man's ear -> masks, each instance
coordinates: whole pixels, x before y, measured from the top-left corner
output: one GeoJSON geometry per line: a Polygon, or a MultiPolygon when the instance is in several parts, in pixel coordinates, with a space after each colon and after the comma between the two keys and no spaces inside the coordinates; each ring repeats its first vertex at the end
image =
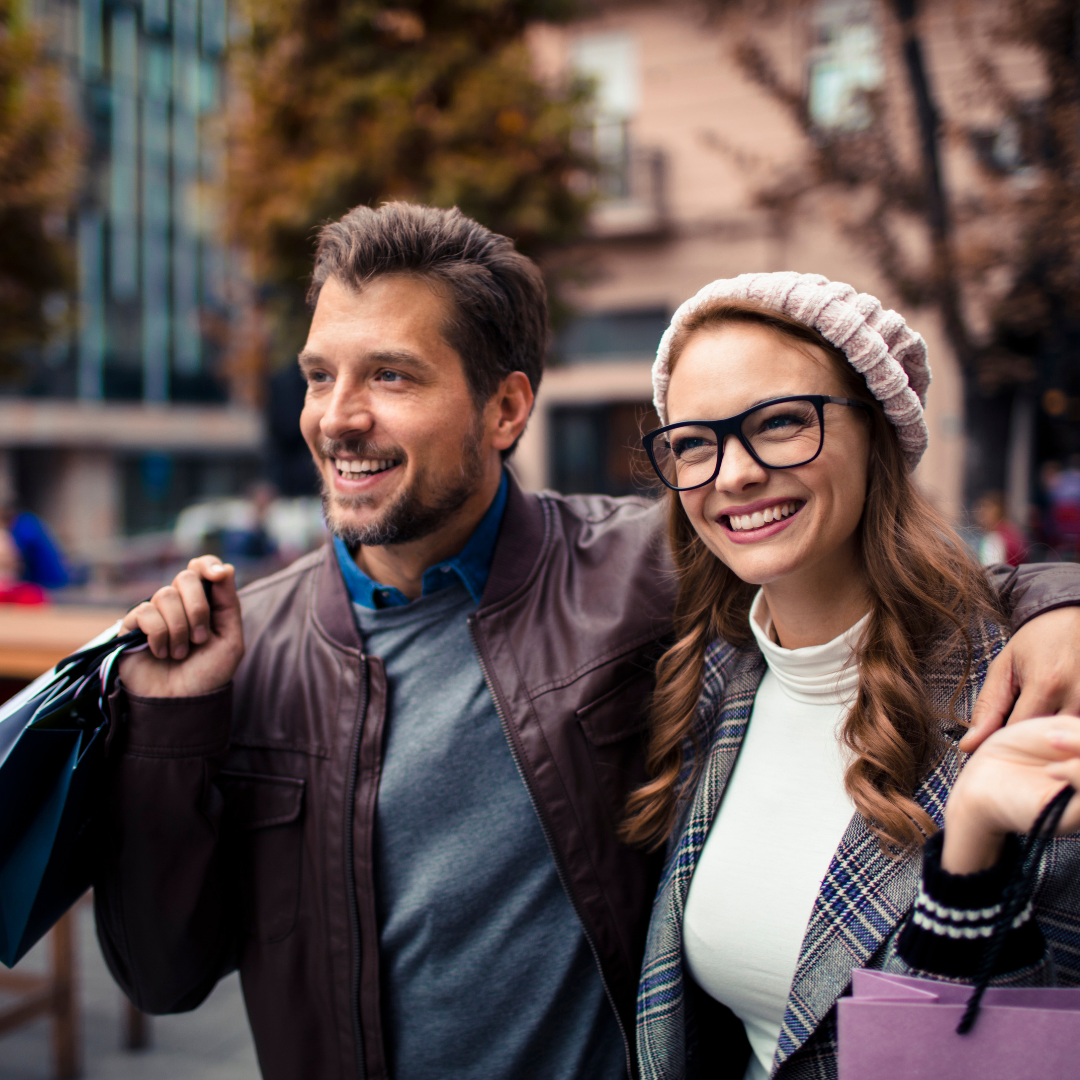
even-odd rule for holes
{"type": "Polygon", "coordinates": [[[517,371],[511,373],[504,378],[488,404],[488,429],[491,435],[493,449],[501,451],[509,449],[520,436],[526,425],[534,403],[534,394],[528,378],[523,372],[517,371]]]}

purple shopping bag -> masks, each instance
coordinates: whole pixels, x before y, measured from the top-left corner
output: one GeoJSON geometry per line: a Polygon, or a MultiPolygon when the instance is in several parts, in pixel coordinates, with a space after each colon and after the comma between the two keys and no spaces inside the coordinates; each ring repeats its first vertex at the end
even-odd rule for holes
{"type": "Polygon", "coordinates": [[[963,1036],[955,1032],[973,990],[970,986],[856,968],[852,980],[852,996],[838,999],[839,1080],[1068,1080],[1080,1078],[1080,988],[989,988],[985,992],[977,1025],[963,1036]]]}

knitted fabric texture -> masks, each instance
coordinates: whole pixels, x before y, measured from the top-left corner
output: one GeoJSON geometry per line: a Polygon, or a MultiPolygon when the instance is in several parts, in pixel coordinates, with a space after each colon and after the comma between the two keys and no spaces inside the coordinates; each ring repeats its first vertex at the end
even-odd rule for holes
{"type": "Polygon", "coordinates": [[[923,410],[931,377],[924,338],[909,327],[899,313],[882,307],[876,297],[855,291],[850,285],[831,281],[821,275],[781,272],[744,274],[732,279],[719,279],[706,286],[678,308],[660,342],[652,373],[654,404],[663,424],[667,424],[666,399],[670,375],[669,354],[672,339],[687,318],[705,303],[720,299],[744,300],[785,313],[819,332],[826,340],[844,352],[849,362],[864,378],[872,395],[883,404],[884,412],[898,432],[900,446],[911,469],[917,465],[927,447],[928,433],[923,410]]]}

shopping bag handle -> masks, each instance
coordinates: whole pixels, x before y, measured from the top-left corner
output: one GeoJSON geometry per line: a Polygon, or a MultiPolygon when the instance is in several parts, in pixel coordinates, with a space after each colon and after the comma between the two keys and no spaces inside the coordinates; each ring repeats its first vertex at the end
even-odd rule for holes
{"type": "Polygon", "coordinates": [[[974,989],[956,1031],[961,1036],[971,1031],[978,1016],[982,998],[989,984],[994,967],[1012,923],[1022,910],[1033,892],[1039,864],[1047,847],[1052,840],[1067,806],[1076,792],[1072,786],[1066,786],[1051,799],[1043,809],[1028,835],[1021,840],[1021,853],[1002,899],[1001,910],[993,925],[992,933],[974,981],[974,989]]]}
{"type": "MultiPolygon", "coordinates": [[[[96,662],[119,649],[138,648],[146,644],[148,639],[146,633],[138,628],[127,633],[107,640],[97,645],[87,647],[72,654],[59,661],[54,670],[59,673],[76,663],[88,661],[96,662]]],[[[211,597],[212,585],[210,581],[203,579],[202,584],[208,603],[212,603],[211,597]]]]}
{"type": "Polygon", "coordinates": [[[137,629],[107,640],[99,644],[82,649],[60,660],[55,666],[55,670],[58,674],[76,663],[88,661],[98,661],[118,649],[125,649],[146,644],[148,636],[142,631],[137,629]]]}

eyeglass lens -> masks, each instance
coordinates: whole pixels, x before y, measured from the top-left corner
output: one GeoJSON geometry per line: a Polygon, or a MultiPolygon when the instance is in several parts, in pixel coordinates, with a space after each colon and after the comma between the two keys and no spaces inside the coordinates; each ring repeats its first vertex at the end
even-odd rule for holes
{"type": "MultiPolygon", "coordinates": [[[[820,450],[822,432],[818,412],[814,404],[808,401],[790,401],[762,406],[747,414],[741,423],[741,433],[762,463],[771,468],[793,467],[811,460],[820,450]]],[[[677,488],[692,488],[709,482],[716,468],[717,438],[714,430],[700,425],[686,424],[672,429],[653,441],[653,453],[657,467],[668,483],[677,488]]]]}

